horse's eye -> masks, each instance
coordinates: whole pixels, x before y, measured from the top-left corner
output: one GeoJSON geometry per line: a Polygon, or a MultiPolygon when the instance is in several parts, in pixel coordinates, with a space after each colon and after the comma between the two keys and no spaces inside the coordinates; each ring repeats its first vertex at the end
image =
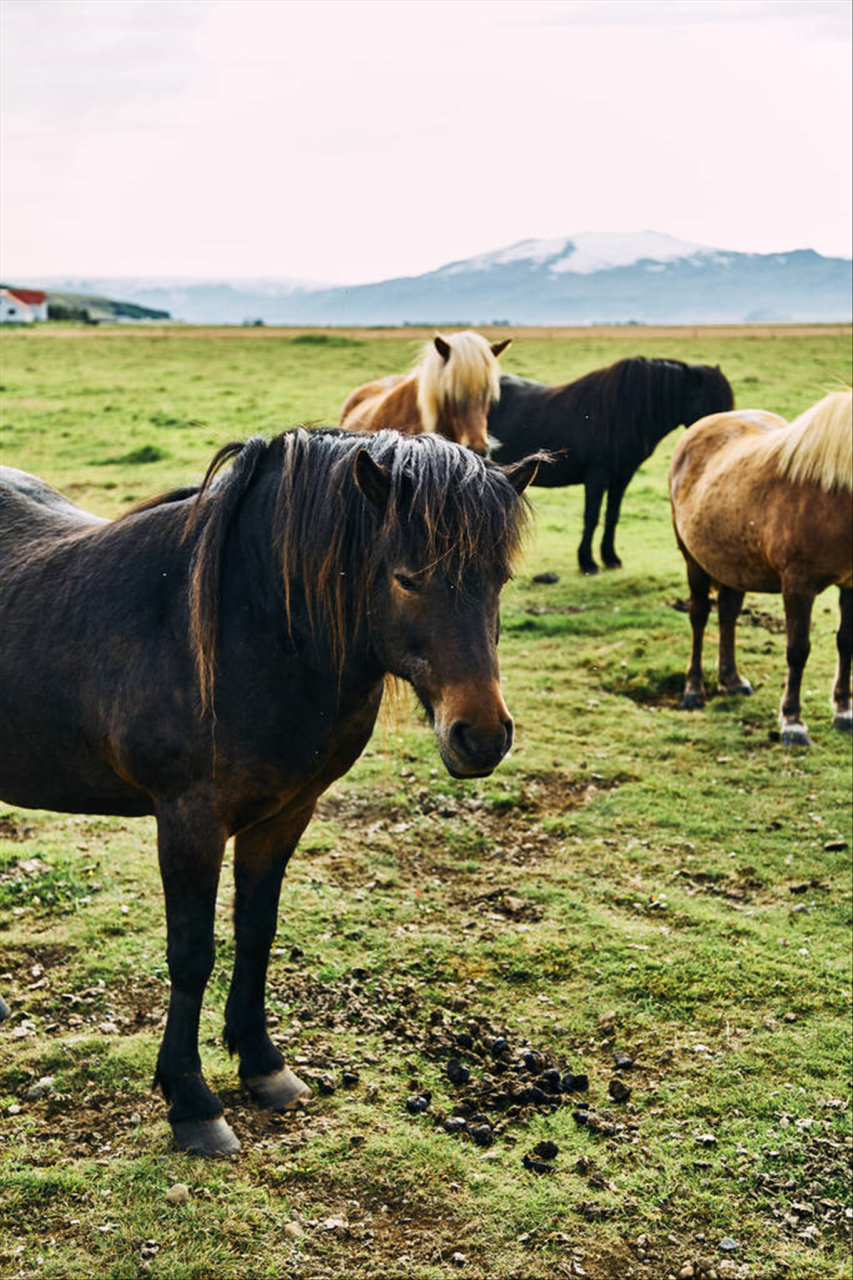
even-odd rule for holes
{"type": "Polygon", "coordinates": [[[414,580],[406,575],[399,573],[395,573],[394,577],[396,582],[401,589],[409,593],[416,594],[420,592],[420,587],[414,580]]]}

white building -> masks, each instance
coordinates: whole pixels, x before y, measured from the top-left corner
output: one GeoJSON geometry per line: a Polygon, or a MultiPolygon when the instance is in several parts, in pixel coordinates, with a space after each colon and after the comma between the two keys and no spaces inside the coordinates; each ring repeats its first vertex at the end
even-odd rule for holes
{"type": "Polygon", "coordinates": [[[0,323],[30,323],[48,320],[46,294],[37,290],[8,287],[0,290],[0,323]]]}

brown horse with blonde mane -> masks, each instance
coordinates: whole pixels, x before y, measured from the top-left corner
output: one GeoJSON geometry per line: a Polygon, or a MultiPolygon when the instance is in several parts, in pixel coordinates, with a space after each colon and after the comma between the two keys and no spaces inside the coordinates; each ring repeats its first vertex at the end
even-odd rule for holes
{"type": "Polygon", "coordinates": [[[838,662],[832,696],[835,728],[849,733],[853,728],[850,681],[853,636],[853,400],[849,390],[829,394],[791,423],[774,414],[761,411],[737,411],[705,417],[688,430],[675,448],[670,469],[670,492],[676,537],[687,562],[693,644],[682,707],[701,708],[705,700],[701,662],[703,635],[709,612],[709,586],[719,585],[719,684],[727,693],[751,693],[751,685],[738,674],[735,653],[735,626],[746,591],[782,593],[786,617],[788,676],[779,716],[783,744],[810,744],[800,707],[801,680],[810,649],[810,621],[814,597],[832,584],[840,588],[840,623],[837,635],[838,662]]]}
{"type": "Polygon", "coordinates": [[[440,435],[485,456],[488,451],[488,411],[500,394],[498,358],[512,340],[491,343],[472,330],[444,337],[438,334],[422,349],[420,363],[407,375],[396,375],[363,385],[352,392],[343,406],[339,425],[347,429],[373,432],[388,428],[409,434],[429,433],[440,435]]]}

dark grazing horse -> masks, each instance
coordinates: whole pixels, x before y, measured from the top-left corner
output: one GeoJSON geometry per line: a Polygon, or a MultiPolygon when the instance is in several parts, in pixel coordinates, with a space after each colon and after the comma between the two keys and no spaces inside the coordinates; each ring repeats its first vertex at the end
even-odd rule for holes
{"type": "Polygon", "coordinates": [[[622,566],[613,542],[623,494],[635,472],[664,436],[681,424],[688,425],[708,414],[732,409],[734,402],[731,387],[718,367],[685,364],[679,360],[635,358],[621,360],[607,368],[594,371],[569,384],[554,387],[507,374],[500,378],[500,398],[490,406],[488,425],[493,457],[503,464],[512,463],[541,448],[555,455],[552,465],[540,468],[535,483],[549,487],[585,484],[584,529],[577,557],[584,574],[598,573],[591,546],[605,491],[607,500],[601,555],[607,569],[622,566]]]}
{"type": "Polygon", "coordinates": [[[267,441],[257,438],[220,449],[198,490],[174,490],[111,522],[89,515],[38,478],[0,468],[0,545],[4,574],[0,611],[0,729],[3,745],[2,798],[13,804],[64,811],[155,816],[166,907],[171,998],[155,1076],[171,1106],[169,1117],[178,1146],[205,1156],[240,1147],[201,1071],[197,1032],[203,995],[214,961],[214,908],[225,843],[235,835],[235,965],[225,1012],[225,1042],[239,1057],[241,1079],[260,1106],[282,1111],[308,1094],[267,1035],[264,994],[282,875],[321,793],[353,764],[371,737],[387,673],[409,681],[428,712],[446,769],[459,778],[487,776],[509,750],[514,728],[501,694],[496,653],[499,593],[517,551],[526,513],[519,496],[535,471],[535,460],[506,471],[437,436],[365,435],[300,429],[267,441]]]}

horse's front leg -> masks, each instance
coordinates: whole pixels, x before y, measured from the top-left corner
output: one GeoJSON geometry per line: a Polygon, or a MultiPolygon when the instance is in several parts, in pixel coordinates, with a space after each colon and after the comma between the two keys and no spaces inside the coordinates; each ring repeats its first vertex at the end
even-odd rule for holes
{"type": "Polygon", "coordinates": [[[214,915],[219,875],[227,834],[206,809],[176,805],[158,812],[158,846],[167,917],[167,951],[171,993],[166,1028],[158,1057],[155,1079],[171,1106],[168,1115],[177,1145],[201,1156],[231,1154],[241,1145],[222,1116],[223,1107],[203,1078],[198,1047],[199,1022],[204,991],[214,964],[214,915]]]}
{"type": "Polygon", "coordinates": [[[744,593],[728,587],[720,586],[718,596],[719,640],[718,671],[718,684],[729,693],[749,695],[753,692],[751,684],[738,674],[736,659],[736,623],[743,604],[744,593]]]}
{"type": "Polygon", "coordinates": [[[815,592],[783,584],[783,597],[786,619],[788,676],[781,704],[780,723],[782,742],[786,745],[811,745],[806,726],[801,718],[800,693],[803,672],[810,652],[810,624],[815,592]]]}
{"type": "Polygon", "coordinates": [[[840,587],[839,592],[840,620],[836,639],[838,660],[833,690],[834,727],[844,732],[853,732],[853,708],[851,708],[851,655],[853,651],[853,588],[840,587]]]}
{"type": "Polygon", "coordinates": [[[601,505],[608,478],[602,470],[590,470],[584,478],[585,491],[583,536],[578,549],[578,560],[581,571],[586,575],[598,574],[599,569],[594,559],[592,548],[594,534],[599,518],[601,505]]]}
{"type": "Polygon", "coordinates": [[[612,478],[608,487],[604,529],[601,545],[601,554],[603,562],[606,568],[611,569],[622,567],[622,563],[615,549],[615,532],[619,519],[622,499],[630,479],[612,478]]]}
{"type": "Polygon", "coordinates": [[[234,921],[236,950],[233,975],[226,1007],[224,1038],[229,1051],[239,1053],[241,1078],[258,1105],[278,1111],[289,1110],[310,1095],[310,1089],[284,1065],[283,1057],[271,1041],[266,1028],[265,987],[270,949],[275,935],[281,882],[286,865],[313,812],[313,805],[294,814],[280,815],[238,834],[235,844],[235,894],[234,921]]]}
{"type": "Polygon", "coordinates": [[[710,610],[709,592],[711,578],[680,544],[686,560],[687,574],[690,591],[689,611],[692,633],[692,646],[691,657],[686,676],[685,687],[680,706],[685,709],[699,709],[705,705],[705,690],[702,671],[702,654],[705,629],[710,610]]]}

